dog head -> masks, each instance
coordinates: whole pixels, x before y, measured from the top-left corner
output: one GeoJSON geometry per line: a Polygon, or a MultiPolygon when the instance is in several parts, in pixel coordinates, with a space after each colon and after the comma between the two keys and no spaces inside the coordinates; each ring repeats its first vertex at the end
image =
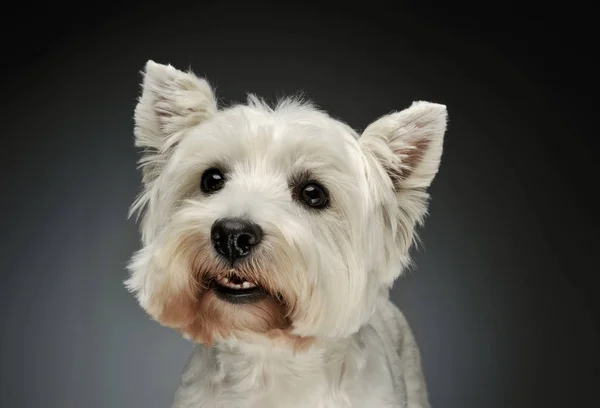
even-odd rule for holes
{"type": "Polygon", "coordinates": [[[191,73],[149,61],[145,67],[142,93],[135,111],[135,140],[142,153],[140,164],[144,188],[131,209],[141,215],[142,248],[131,258],[126,286],[135,294],[142,307],[156,320],[198,342],[209,344],[230,337],[253,336],[302,339],[346,336],[356,331],[372,316],[378,296],[385,293],[409,262],[409,251],[414,239],[414,230],[426,214],[429,186],[437,172],[441,156],[447,115],[445,106],[419,101],[402,111],[383,116],[368,126],[361,135],[308,103],[288,98],[273,108],[251,95],[246,104],[219,109],[210,84],[191,73]]]}

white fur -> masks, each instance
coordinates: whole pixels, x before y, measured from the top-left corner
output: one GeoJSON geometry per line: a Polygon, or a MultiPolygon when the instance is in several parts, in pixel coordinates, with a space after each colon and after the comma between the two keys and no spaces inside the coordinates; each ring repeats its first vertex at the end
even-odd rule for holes
{"type": "Polygon", "coordinates": [[[309,408],[429,408],[427,391],[421,370],[420,355],[411,331],[403,315],[394,305],[382,297],[375,313],[368,324],[362,327],[357,333],[345,338],[323,341],[304,353],[295,354],[285,349],[273,349],[267,346],[230,341],[225,342],[212,349],[197,345],[183,373],[173,408],[227,407],[262,408],[298,407],[309,408]]]}
{"type": "MultiPolygon", "coordinates": [[[[131,209],[141,214],[142,248],[134,255],[129,267],[131,274],[126,283],[146,311],[158,321],[166,306],[159,296],[188,289],[191,266],[176,255],[183,236],[194,236],[206,247],[211,226],[217,218],[243,216],[262,226],[266,237],[256,258],[257,269],[296,298],[290,334],[317,339],[307,350],[297,351],[259,334],[217,336],[215,346],[198,344],[185,370],[173,408],[226,407],[429,407],[426,388],[421,371],[419,352],[405,318],[389,300],[389,288],[409,263],[409,250],[414,241],[416,227],[426,215],[429,186],[438,170],[446,125],[446,107],[438,104],[418,101],[403,111],[381,117],[366,128],[362,135],[308,103],[295,99],[286,99],[273,108],[251,95],[247,104],[219,109],[208,82],[191,74],[149,61],[145,69],[142,94],[136,109],[136,145],[142,148],[143,190],[131,209]],[[289,180],[308,171],[330,190],[331,206],[323,211],[311,211],[292,199],[289,180]],[[214,165],[227,166],[228,174],[224,189],[209,197],[203,195],[198,186],[202,171],[214,165]]],[[[242,307],[222,306],[235,319],[247,312],[242,307]]],[[[209,255],[206,262],[217,262],[209,255]]]]}

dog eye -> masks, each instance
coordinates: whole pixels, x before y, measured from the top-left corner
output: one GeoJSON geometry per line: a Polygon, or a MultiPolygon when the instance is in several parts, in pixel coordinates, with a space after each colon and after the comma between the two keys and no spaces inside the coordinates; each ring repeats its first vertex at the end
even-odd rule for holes
{"type": "Polygon", "coordinates": [[[206,194],[214,193],[222,189],[224,185],[225,181],[225,177],[220,170],[215,168],[207,169],[202,175],[201,180],[201,190],[206,194]]]}
{"type": "Polygon", "coordinates": [[[309,206],[313,208],[317,208],[320,209],[326,207],[329,201],[329,195],[326,189],[322,186],[316,183],[312,182],[306,184],[301,187],[300,191],[299,198],[309,206]]]}

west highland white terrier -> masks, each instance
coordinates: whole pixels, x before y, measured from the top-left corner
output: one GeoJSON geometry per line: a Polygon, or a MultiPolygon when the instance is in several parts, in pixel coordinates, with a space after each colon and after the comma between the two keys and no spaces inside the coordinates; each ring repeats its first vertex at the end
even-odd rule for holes
{"type": "Polygon", "coordinates": [[[130,210],[140,217],[142,247],[131,259],[126,285],[152,319],[180,332],[197,345],[182,375],[173,408],[284,408],[288,407],[335,408],[429,407],[419,350],[403,314],[388,299],[393,282],[410,263],[409,250],[415,239],[415,229],[427,214],[428,188],[439,168],[448,117],[445,105],[416,101],[409,108],[374,120],[361,134],[312,105],[297,98],[285,99],[273,107],[251,94],[246,104],[220,108],[209,83],[193,74],[151,61],[144,68],[141,96],[135,110],[135,143],[141,150],[142,191],[130,210]]]}

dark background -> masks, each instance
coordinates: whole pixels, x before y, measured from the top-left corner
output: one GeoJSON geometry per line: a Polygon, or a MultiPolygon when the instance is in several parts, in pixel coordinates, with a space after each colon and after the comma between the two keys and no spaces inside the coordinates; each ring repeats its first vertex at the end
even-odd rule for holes
{"type": "Polygon", "coordinates": [[[302,90],[329,112],[361,130],[374,118],[422,99],[447,104],[450,120],[441,170],[432,188],[431,215],[421,233],[423,248],[415,253],[417,268],[397,283],[393,295],[411,323],[421,347],[433,408],[558,408],[595,405],[600,372],[600,342],[598,285],[597,182],[597,73],[594,13],[576,3],[494,3],[440,5],[430,2],[383,4],[373,2],[307,7],[299,3],[266,7],[250,1],[245,5],[180,2],[89,2],[84,5],[17,3],[2,6],[1,174],[0,317],[2,331],[0,355],[0,407],[168,408],[191,345],[175,333],[151,321],[122,286],[127,258],[139,246],[135,224],[125,218],[139,187],[131,119],[144,63],[151,59],[208,76],[225,102],[240,101],[248,91],[270,98],[302,90]]]}

